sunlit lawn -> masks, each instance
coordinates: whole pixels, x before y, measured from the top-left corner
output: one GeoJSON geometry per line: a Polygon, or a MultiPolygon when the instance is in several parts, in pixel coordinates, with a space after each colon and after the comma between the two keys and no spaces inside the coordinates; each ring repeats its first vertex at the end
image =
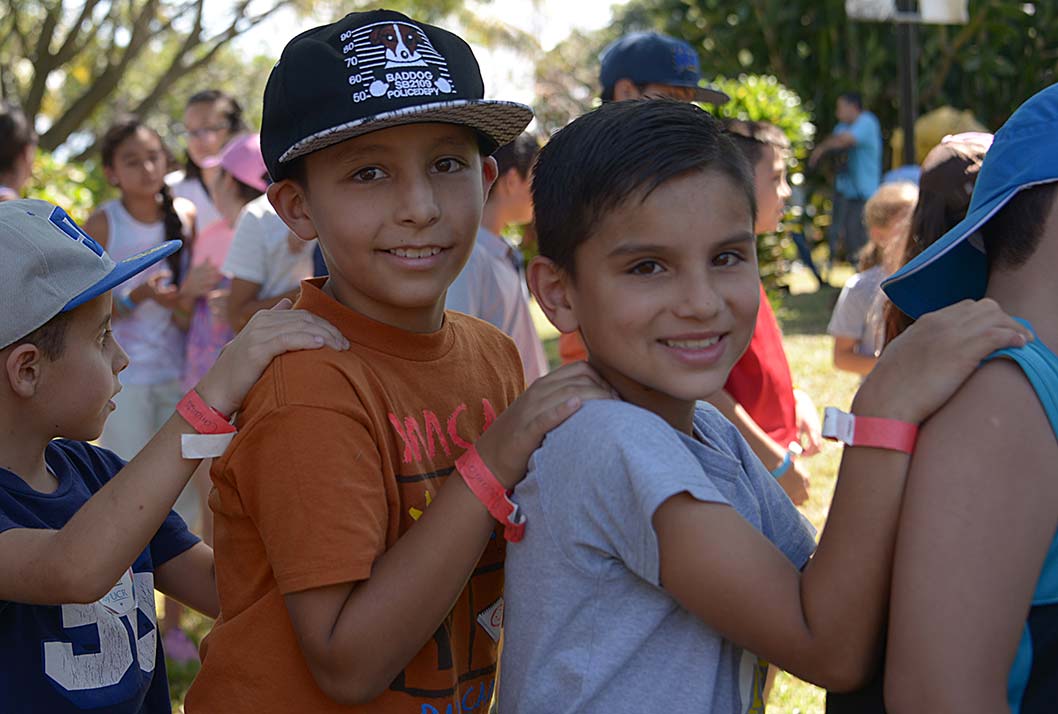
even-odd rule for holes
{"type": "MultiPolygon", "coordinates": [[[[832,340],[825,335],[825,328],[838,291],[834,288],[805,292],[798,291],[814,288],[810,278],[806,281],[795,279],[792,287],[795,294],[784,296],[777,314],[785,332],[785,345],[795,383],[811,395],[818,407],[834,406],[847,410],[859,380],[855,375],[835,371],[832,366],[832,340]]],[[[833,491],[841,450],[839,446],[827,442],[822,453],[807,461],[812,480],[811,498],[802,510],[817,528],[822,529],[833,491]]],[[[822,690],[781,673],[776,681],[768,707],[769,714],[821,714],[824,710],[824,694],[822,690]]],[[[194,665],[169,665],[170,684],[175,713],[183,713],[182,698],[198,667],[194,665]]],[[[193,614],[188,616],[187,623],[192,638],[197,641],[208,632],[209,621],[193,614]]],[[[554,356],[554,332],[541,330],[548,339],[548,354],[554,356]]],[[[851,271],[843,271],[830,279],[838,286],[851,271]]]]}

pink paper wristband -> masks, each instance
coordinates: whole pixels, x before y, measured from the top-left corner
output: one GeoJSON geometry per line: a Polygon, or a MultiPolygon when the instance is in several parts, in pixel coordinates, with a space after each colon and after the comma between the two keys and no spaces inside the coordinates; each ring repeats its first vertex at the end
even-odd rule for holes
{"type": "Polygon", "coordinates": [[[510,500],[510,493],[502,486],[488,467],[482,460],[475,447],[471,446],[464,454],[457,459],[455,465],[464,481],[473,494],[480,500],[494,518],[504,525],[504,538],[510,542],[517,542],[523,539],[527,518],[516,503],[510,500]]]}

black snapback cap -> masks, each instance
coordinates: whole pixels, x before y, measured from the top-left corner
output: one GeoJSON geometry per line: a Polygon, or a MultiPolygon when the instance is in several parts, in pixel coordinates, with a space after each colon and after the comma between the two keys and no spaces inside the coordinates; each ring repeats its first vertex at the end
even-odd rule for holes
{"type": "Polygon", "coordinates": [[[489,152],[515,139],[533,118],[532,109],[520,103],[483,99],[484,89],[479,66],[468,43],[446,30],[415,21],[396,11],[379,10],[349,14],[337,22],[308,30],[291,39],[272,70],[265,89],[261,136],[262,154],[273,181],[284,179],[291,160],[357,136],[389,127],[413,123],[436,122],[464,125],[481,134],[489,152]]]}

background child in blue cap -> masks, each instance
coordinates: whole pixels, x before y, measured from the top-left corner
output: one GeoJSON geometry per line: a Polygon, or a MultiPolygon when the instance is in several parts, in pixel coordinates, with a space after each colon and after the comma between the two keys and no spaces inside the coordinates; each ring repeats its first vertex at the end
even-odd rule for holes
{"type": "Polygon", "coordinates": [[[882,285],[894,304],[910,316],[985,294],[1033,327],[1038,338],[1020,350],[1004,350],[977,371],[923,428],[912,463],[901,519],[894,570],[885,685],[886,702],[890,712],[1053,712],[1058,698],[1058,518],[1058,359],[1052,349],[1058,344],[1058,104],[1058,85],[1052,85],[1024,103],[997,133],[981,167],[966,218],[882,285]]]}
{"type": "MultiPolygon", "coordinates": [[[[231,413],[273,356],[288,349],[345,348],[345,339],[324,320],[300,311],[262,313],[227,349],[150,442],[127,466],[114,454],[85,442],[98,438],[120,388],[117,376],[129,360],[111,333],[112,289],[175,251],[179,244],[173,241],[116,263],[58,207],[35,199],[0,203],[0,303],[6,307],[0,322],[0,593],[0,708],[4,712],[169,712],[170,706],[162,647],[156,630],[154,587],[213,617],[219,612],[211,552],[170,509],[200,460],[182,457],[182,441],[199,432],[224,432],[232,429],[216,412],[231,413]]],[[[189,449],[211,450],[192,440],[189,449]]],[[[204,438],[224,442],[224,434],[204,438]]]]}

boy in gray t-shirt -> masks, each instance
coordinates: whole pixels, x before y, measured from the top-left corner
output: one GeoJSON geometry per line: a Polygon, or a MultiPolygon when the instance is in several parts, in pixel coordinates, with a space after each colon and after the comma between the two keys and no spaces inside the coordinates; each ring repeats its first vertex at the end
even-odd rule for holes
{"type": "Polygon", "coordinates": [[[963,304],[929,317],[892,344],[853,402],[858,417],[849,443],[875,446],[847,450],[827,527],[814,558],[812,531],[729,422],[699,400],[720,389],[752,336],[759,296],[754,234],[754,191],[750,168],[715,120],[692,104],[655,100],[606,104],[556,133],[537,161],[533,189],[541,256],[529,268],[530,287],[550,319],[563,332],[581,331],[593,367],[616,389],[624,402],[589,403],[546,438],[514,496],[528,518],[524,541],[508,547],[505,634],[499,702],[502,712],[761,712],[765,668],[759,656],[802,678],[833,688],[851,688],[871,673],[884,621],[895,527],[916,425],[940,406],[985,355],[1002,344],[1023,344],[1025,331],[990,302],[963,304]]]}

